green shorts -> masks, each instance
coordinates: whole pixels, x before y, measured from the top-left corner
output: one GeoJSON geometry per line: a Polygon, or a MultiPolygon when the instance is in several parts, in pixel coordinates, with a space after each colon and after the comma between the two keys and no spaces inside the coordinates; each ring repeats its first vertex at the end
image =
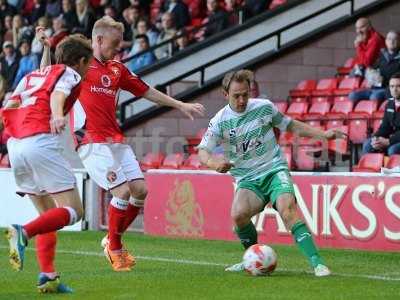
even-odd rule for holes
{"type": "Polygon", "coordinates": [[[279,171],[262,176],[255,180],[243,180],[238,183],[237,189],[247,189],[253,191],[263,202],[266,206],[270,201],[274,208],[278,196],[284,193],[289,193],[295,195],[294,191],[292,179],[290,173],[286,170],[279,170],[279,171]]]}

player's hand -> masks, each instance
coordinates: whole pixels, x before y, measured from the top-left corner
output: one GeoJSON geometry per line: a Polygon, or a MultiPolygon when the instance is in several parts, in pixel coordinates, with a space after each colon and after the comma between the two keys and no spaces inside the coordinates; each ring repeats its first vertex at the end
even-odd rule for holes
{"type": "Polygon", "coordinates": [[[325,138],[329,140],[334,139],[344,139],[348,136],[347,135],[339,130],[336,129],[333,129],[325,131],[325,138]]]}
{"type": "Polygon", "coordinates": [[[45,27],[39,26],[38,25],[35,29],[35,36],[38,41],[42,43],[41,44],[45,46],[50,47],[50,41],[46,34],[45,33],[45,27]]]}
{"type": "Polygon", "coordinates": [[[56,134],[60,134],[65,128],[67,124],[67,122],[66,118],[62,117],[55,117],[50,120],[51,133],[56,134]]]}
{"type": "Polygon", "coordinates": [[[209,163],[207,163],[207,165],[216,171],[220,173],[225,173],[227,172],[234,166],[232,162],[230,162],[226,161],[223,157],[212,157],[209,159],[209,163]]]}
{"type": "Polygon", "coordinates": [[[197,114],[201,116],[204,116],[205,110],[204,106],[202,104],[198,103],[182,103],[181,107],[179,109],[187,116],[192,120],[194,119],[194,114],[197,114]]]}

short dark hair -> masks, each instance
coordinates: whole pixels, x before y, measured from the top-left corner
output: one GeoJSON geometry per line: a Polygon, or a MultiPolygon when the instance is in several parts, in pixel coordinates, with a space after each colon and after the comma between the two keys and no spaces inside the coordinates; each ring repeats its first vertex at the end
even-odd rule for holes
{"type": "Polygon", "coordinates": [[[394,74],[389,78],[392,79],[400,79],[400,72],[394,74]]]}
{"type": "Polygon", "coordinates": [[[63,39],[57,46],[55,52],[56,64],[64,64],[69,66],[73,66],[77,64],[81,58],[85,58],[88,61],[93,55],[93,51],[91,45],[89,41],[86,37],[81,34],[73,34],[63,39]]]}
{"type": "Polygon", "coordinates": [[[146,42],[148,46],[149,44],[149,39],[147,35],[145,34],[139,34],[135,36],[135,40],[142,39],[144,39],[146,42]]]}

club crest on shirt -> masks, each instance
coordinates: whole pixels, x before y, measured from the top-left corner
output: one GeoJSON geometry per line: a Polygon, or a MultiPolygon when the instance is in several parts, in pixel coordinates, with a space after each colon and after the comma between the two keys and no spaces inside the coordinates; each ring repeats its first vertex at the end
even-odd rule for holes
{"type": "Polygon", "coordinates": [[[111,86],[111,81],[110,77],[106,75],[102,75],[101,78],[101,82],[103,86],[103,87],[107,88],[111,86]]]}
{"type": "Polygon", "coordinates": [[[119,76],[120,75],[119,70],[117,67],[112,67],[111,70],[115,75],[115,76],[119,76]]]}
{"type": "Polygon", "coordinates": [[[107,174],[107,176],[106,176],[108,181],[111,183],[115,182],[117,178],[117,174],[115,172],[111,171],[110,170],[107,174]]]}

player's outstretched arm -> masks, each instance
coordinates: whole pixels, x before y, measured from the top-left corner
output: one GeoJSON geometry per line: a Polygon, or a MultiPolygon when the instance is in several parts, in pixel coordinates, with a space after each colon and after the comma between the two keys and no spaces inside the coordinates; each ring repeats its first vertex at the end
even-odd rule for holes
{"type": "Polygon", "coordinates": [[[43,53],[40,65],[40,69],[48,66],[51,65],[51,58],[50,45],[50,41],[48,37],[46,36],[45,32],[45,28],[38,25],[35,29],[36,34],[35,36],[38,41],[42,43],[43,47],[43,53]]]}
{"type": "Polygon", "coordinates": [[[67,120],[64,116],[64,106],[66,99],[66,95],[62,92],[58,91],[54,91],[51,95],[50,102],[51,114],[51,118],[50,122],[51,132],[57,134],[62,132],[67,124],[67,120]]]}
{"type": "Polygon", "coordinates": [[[161,105],[163,105],[179,109],[187,116],[193,120],[194,118],[194,114],[201,115],[199,116],[204,116],[205,109],[203,105],[198,103],[185,103],[177,100],[151,87],[150,87],[148,91],[144,94],[144,97],[151,101],[161,105]]]}
{"type": "Polygon", "coordinates": [[[296,120],[292,120],[290,124],[288,126],[288,131],[292,132],[297,135],[303,137],[309,137],[319,139],[328,139],[345,138],[346,135],[342,132],[338,130],[334,129],[325,131],[321,130],[322,129],[315,128],[305,123],[296,120]]]}
{"type": "Polygon", "coordinates": [[[207,151],[203,149],[199,149],[199,155],[200,161],[201,163],[209,168],[214,170],[220,173],[225,173],[229,171],[233,166],[233,164],[227,161],[222,157],[217,156],[219,157],[214,156],[207,151]]]}

